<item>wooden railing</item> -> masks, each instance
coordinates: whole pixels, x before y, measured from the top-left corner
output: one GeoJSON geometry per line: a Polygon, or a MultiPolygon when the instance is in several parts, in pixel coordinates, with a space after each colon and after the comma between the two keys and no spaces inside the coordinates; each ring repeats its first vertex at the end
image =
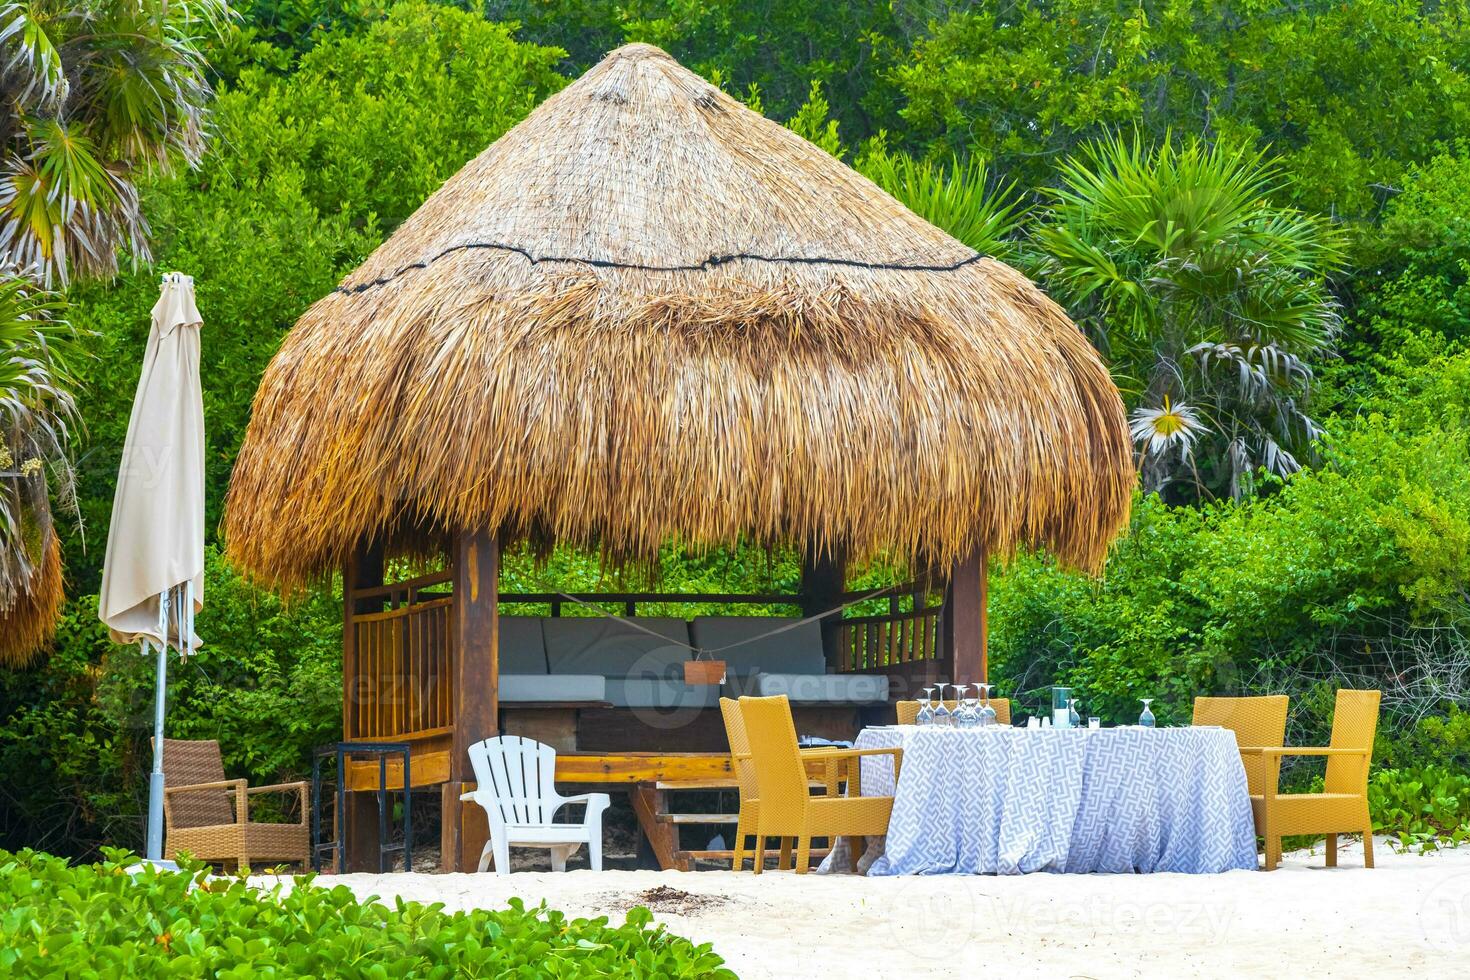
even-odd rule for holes
{"type": "Polygon", "coordinates": [[[355,675],[350,680],[347,733],[349,739],[387,739],[440,732],[453,724],[451,625],[452,598],[442,597],[373,613],[353,616],[355,675]]]}
{"type": "Polygon", "coordinates": [[[936,606],[909,611],[843,619],[838,627],[839,672],[882,671],[907,664],[934,661],[941,658],[939,629],[941,609],[936,606]]]}

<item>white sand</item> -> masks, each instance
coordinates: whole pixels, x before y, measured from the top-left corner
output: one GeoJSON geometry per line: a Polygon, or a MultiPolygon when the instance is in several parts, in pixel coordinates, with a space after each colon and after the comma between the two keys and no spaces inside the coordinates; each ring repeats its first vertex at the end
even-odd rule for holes
{"type": "Polygon", "coordinates": [[[500,908],[512,896],[549,904],[574,916],[607,915],[615,921],[648,889],[664,885],[706,900],[696,909],[659,911],[669,903],[653,902],[656,920],[694,941],[711,943],[741,977],[908,977],[922,974],[1069,977],[1345,977],[1465,974],[1470,965],[1470,846],[1428,855],[1396,854],[1383,841],[1377,845],[1378,868],[1365,871],[1356,842],[1343,847],[1340,869],[1324,869],[1320,852],[1291,854],[1277,873],[1233,872],[1224,875],[1070,876],[1043,874],[1005,878],[944,876],[875,879],[783,873],[572,872],[462,875],[353,875],[323,878],[323,883],[345,883],[359,894],[443,902],[450,908],[500,908]]]}

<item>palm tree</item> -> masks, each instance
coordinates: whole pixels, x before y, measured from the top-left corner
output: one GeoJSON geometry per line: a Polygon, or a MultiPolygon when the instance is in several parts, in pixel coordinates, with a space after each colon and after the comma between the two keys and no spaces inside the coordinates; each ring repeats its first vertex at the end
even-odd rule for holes
{"type": "Polygon", "coordinates": [[[74,334],[60,314],[65,306],[56,294],[38,286],[12,269],[0,269],[0,664],[21,662],[50,636],[61,597],[59,546],[51,517],[48,475],[56,479],[61,500],[75,507],[68,443],[76,420],[70,359],[75,352],[74,334]]]}
{"type": "Polygon", "coordinates": [[[32,0],[0,4],[0,155],[0,260],[30,271],[45,284],[66,283],[71,275],[110,275],[116,272],[119,250],[126,250],[136,262],[148,260],[147,229],[131,174],[140,169],[167,169],[179,162],[196,163],[204,151],[206,111],[211,93],[200,47],[204,31],[217,29],[231,11],[223,0],[32,0]]]}
{"type": "Polygon", "coordinates": [[[1139,140],[1114,137],[1093,143],[1064,164],[1045,222],[1035,231],[1045,283],[1104,351],[1133,409],[1132,422],[1145,489],[1199,496],[1248,493],[1259,470],[1289,476],[1322,432],[1305,411],[1314,361],[1328,355],[1340,320],[1326,281],[1342,264],[1342,237],[1326,220],[1270,202],[1282,176],[1261,152],[1191,141],[1145,149],[1139,140]]]}
{"type": "Polygon", "coordinates": [[[150,260],[146,226],[133,176],[196,163],[204,152],[206,113],[211,94],[201,49],[204,31],[217,31],[232,13],[225,0],[33,0],[0,4],[0,302],[0,663],[21,663],[52,636],[62,597],[59,544],[51,517],[52,490],[74,507],[68,434],[77,422],[67,361],[73,347],[62,298],[49,288],[79,276],[115,275],[120,253],[127,252],[135,263],[150,260]]]}

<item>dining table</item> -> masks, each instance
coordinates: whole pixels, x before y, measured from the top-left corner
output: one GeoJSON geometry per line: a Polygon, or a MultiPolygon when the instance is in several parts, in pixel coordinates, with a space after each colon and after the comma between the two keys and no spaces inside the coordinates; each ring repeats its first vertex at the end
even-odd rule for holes
{"type": "MultiPolygon", "coordinates": [[[[864,728],[854,746],[860,749],[900,747],[903,751],[897,780],[891,754],[863,757],[858,784],[862,795],[894,797],[887,836],[867,839],[858,870],[869,875],[1073,873],[1216,873],[1257,867],[1256,838],[1246,777],[1234,732],[1214,727],[1026,728],[998,725],[968,728],[896,725],[864,728]]],[[[851,842],[839,838],[819,871],[848,870],[851,842]]]]}

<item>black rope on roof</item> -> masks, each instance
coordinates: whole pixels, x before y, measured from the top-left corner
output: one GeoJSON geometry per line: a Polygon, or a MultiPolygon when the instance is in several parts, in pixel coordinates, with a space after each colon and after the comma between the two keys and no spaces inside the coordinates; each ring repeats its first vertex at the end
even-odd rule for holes
{"type": "Polygon", "coordinates": [[[730,262],[742,260],[775,263],[814,265],[831,265],[879,270],[928,272],[944,272],[953,271],[978,261],[986,256],[977,252],[961,260],[946,264],[919,264],[887,263],[828,257],[768,256],[752,253],[740,253],[712,256],[697,264],[649,265],[591,258],[556,256],[538,256],[519,246],[496,242],[474,242],[452,246],[429,259],[409,264],[390,274],[355,286],[338,286],[335,292],[355,294],[386,284],[411,271],[425,269],[432,263],[458,251],[485,249],[512,252],[522,256],[533,265],[549,262],[582,264],[598,268],[608,268],[652,272],[706,271],[730,262]]]}

